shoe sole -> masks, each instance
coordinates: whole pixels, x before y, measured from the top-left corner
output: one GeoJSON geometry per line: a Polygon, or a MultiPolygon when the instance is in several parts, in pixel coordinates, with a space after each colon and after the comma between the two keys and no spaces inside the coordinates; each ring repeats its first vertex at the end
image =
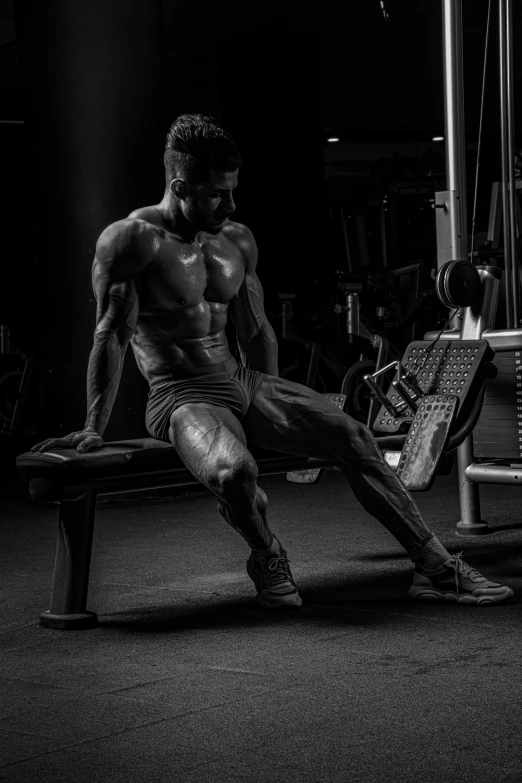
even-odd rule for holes
{"type": "MultiPolygon", "coordinates": [[[[268,610],[282,610],[298,608],[302,606],[302,600],[296,588],[294,591],[284,595],[264,595],[258,592],[256,599],[261,607],[268,610]]],[[[255,572],[250,562],[248,560],[246,568],[248,576],[256,584],[255,572]]]]}
{"type": "Polygon", "coordinates": [[[257,601],[262,608],[270,610],[277,610],[294,609],[302,606],[302,600],[298,592],[285,596],[278,596],[270,597],[257,595],[257,601]]]}
{"type": "Polygon", "coordinates": [[[412,586],[409,590],[409,596],[416,600],[430,602],[438,602],[442,601],[452,603],[457,603],[465,605],[484,606],[503,602],[514,596],[513,590],[509,588],[505,588],[505,592],[493,595],[486,594],[477,596],[469,593],[458,594],[450,591],[440,591],[434,588],[418,587],[412,586]]]}

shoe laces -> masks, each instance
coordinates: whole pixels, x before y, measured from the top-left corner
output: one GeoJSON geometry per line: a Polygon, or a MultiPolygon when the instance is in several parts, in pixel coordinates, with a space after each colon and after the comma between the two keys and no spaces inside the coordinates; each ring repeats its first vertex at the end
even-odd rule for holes
{"type": "Polygon", "coordinates": [[[292,581],[289,565],[289,560],[283,551],[280,555],[272,557],[269,561],[267,568],[270,573],[266,573],[266,580],[272,587],[286,581],[292,581]]]}
{"type": "Polygon", "coordinates": [[[470,566],[464,561],[462,559],[463,551],[452,556],[448,563],[448,565],[454,568],[457,593],[459,592],[459,573],[463,574],[473,580],[477,577],[481,578],[481,574],[475,569],[470,566]]]}

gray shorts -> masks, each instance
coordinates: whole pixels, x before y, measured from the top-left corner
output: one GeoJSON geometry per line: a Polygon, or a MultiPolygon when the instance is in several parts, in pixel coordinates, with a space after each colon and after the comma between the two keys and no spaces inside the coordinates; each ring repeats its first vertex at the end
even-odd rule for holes
{"type": "Polygon", "coordinates": [[[146,413],[146,427],[152,437],[169,442],[170,417],[176,409],[187,403],[202,403],[226,408],[242,421],[266,377],[266,373],[249,370],[238,364],[233,357],[225,362],[194,369],[188,378],[185,372],[183,379],[170,378],[163,376],[152,385],[149,392],[146,413]]]}

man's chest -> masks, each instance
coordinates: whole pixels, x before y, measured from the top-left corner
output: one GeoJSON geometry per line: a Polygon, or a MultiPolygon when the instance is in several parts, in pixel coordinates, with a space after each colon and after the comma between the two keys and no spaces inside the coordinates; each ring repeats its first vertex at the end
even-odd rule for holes
{"type": "Polygon", "coordinates": [[[222,239],[213,239],[198,246],[183,246],[176,242],[167,240],[156,243],[153,259],[141,281],[143,293],[154,298],[158,304],[166,305],[175,303],[189,306],[202,300],[226,303],[235,297],[244,279],[245,269],[241,254],[233,244],[222,239]]]}

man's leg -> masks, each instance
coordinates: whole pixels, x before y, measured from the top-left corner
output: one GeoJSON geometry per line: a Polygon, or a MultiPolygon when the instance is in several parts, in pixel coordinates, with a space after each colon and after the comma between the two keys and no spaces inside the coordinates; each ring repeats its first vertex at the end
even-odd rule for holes
{"type": "Polygon", "coordinates": [[[453,558],[426,526],[411,496],[390,466],[384,460],[373,436],[366,426],[356,421],[335,407],[319,394],[305,387],[280,378],[268,376],[255,397],[243,422],[243,427],[249,442],[270,449],[280,450],[286,453],[328,458],[333,460],[344,473],[354,493],[365,509],[383,524],[402,545],[415,563],[422,578],[415,577],[414,587],[419,588],[410,593],[416,597],[454,599],[447,597],[445,587],[430,590],[437,580],[454,584],[459,572],[462,582],[488,592],[477,594],[477,599],[463,602],[482,603],[504,600],[513,594],[511,590],[489,582],[460,560],[453,558]]]}
{"type": "Polygon", "coordinates": [[[247,570],[258,590],[258,599],[261,605],[271,608],[301,605],[301,599],[293,581],[285,551],[270,529],[267,520],[267,496],[257,485],[257,463],[247,448],[245,434],[238,419],[226,408],[194,403],[181,406],[171,415],[169,437],[181,459],[194,476],[217,496],[219,513],[245,540],[253,551],[247,563],[247,570]]]}
{"type": "MultiPolygon", "coordinates": [[[[268,376],[252,403],[243,424],[249,442],[270,449],[280,450],[286,453],[332,459],[342,470],[356,496],[366,510],[384,524],[408,552],[415,552],[431,534],[411,497],[393,471],[384,460],[372,434],[365,426],[341,411],[316,392],[304,386],[279,378],[268,376]]],[[[444,549],[440,555],[450,557],[444,549]]]]}

